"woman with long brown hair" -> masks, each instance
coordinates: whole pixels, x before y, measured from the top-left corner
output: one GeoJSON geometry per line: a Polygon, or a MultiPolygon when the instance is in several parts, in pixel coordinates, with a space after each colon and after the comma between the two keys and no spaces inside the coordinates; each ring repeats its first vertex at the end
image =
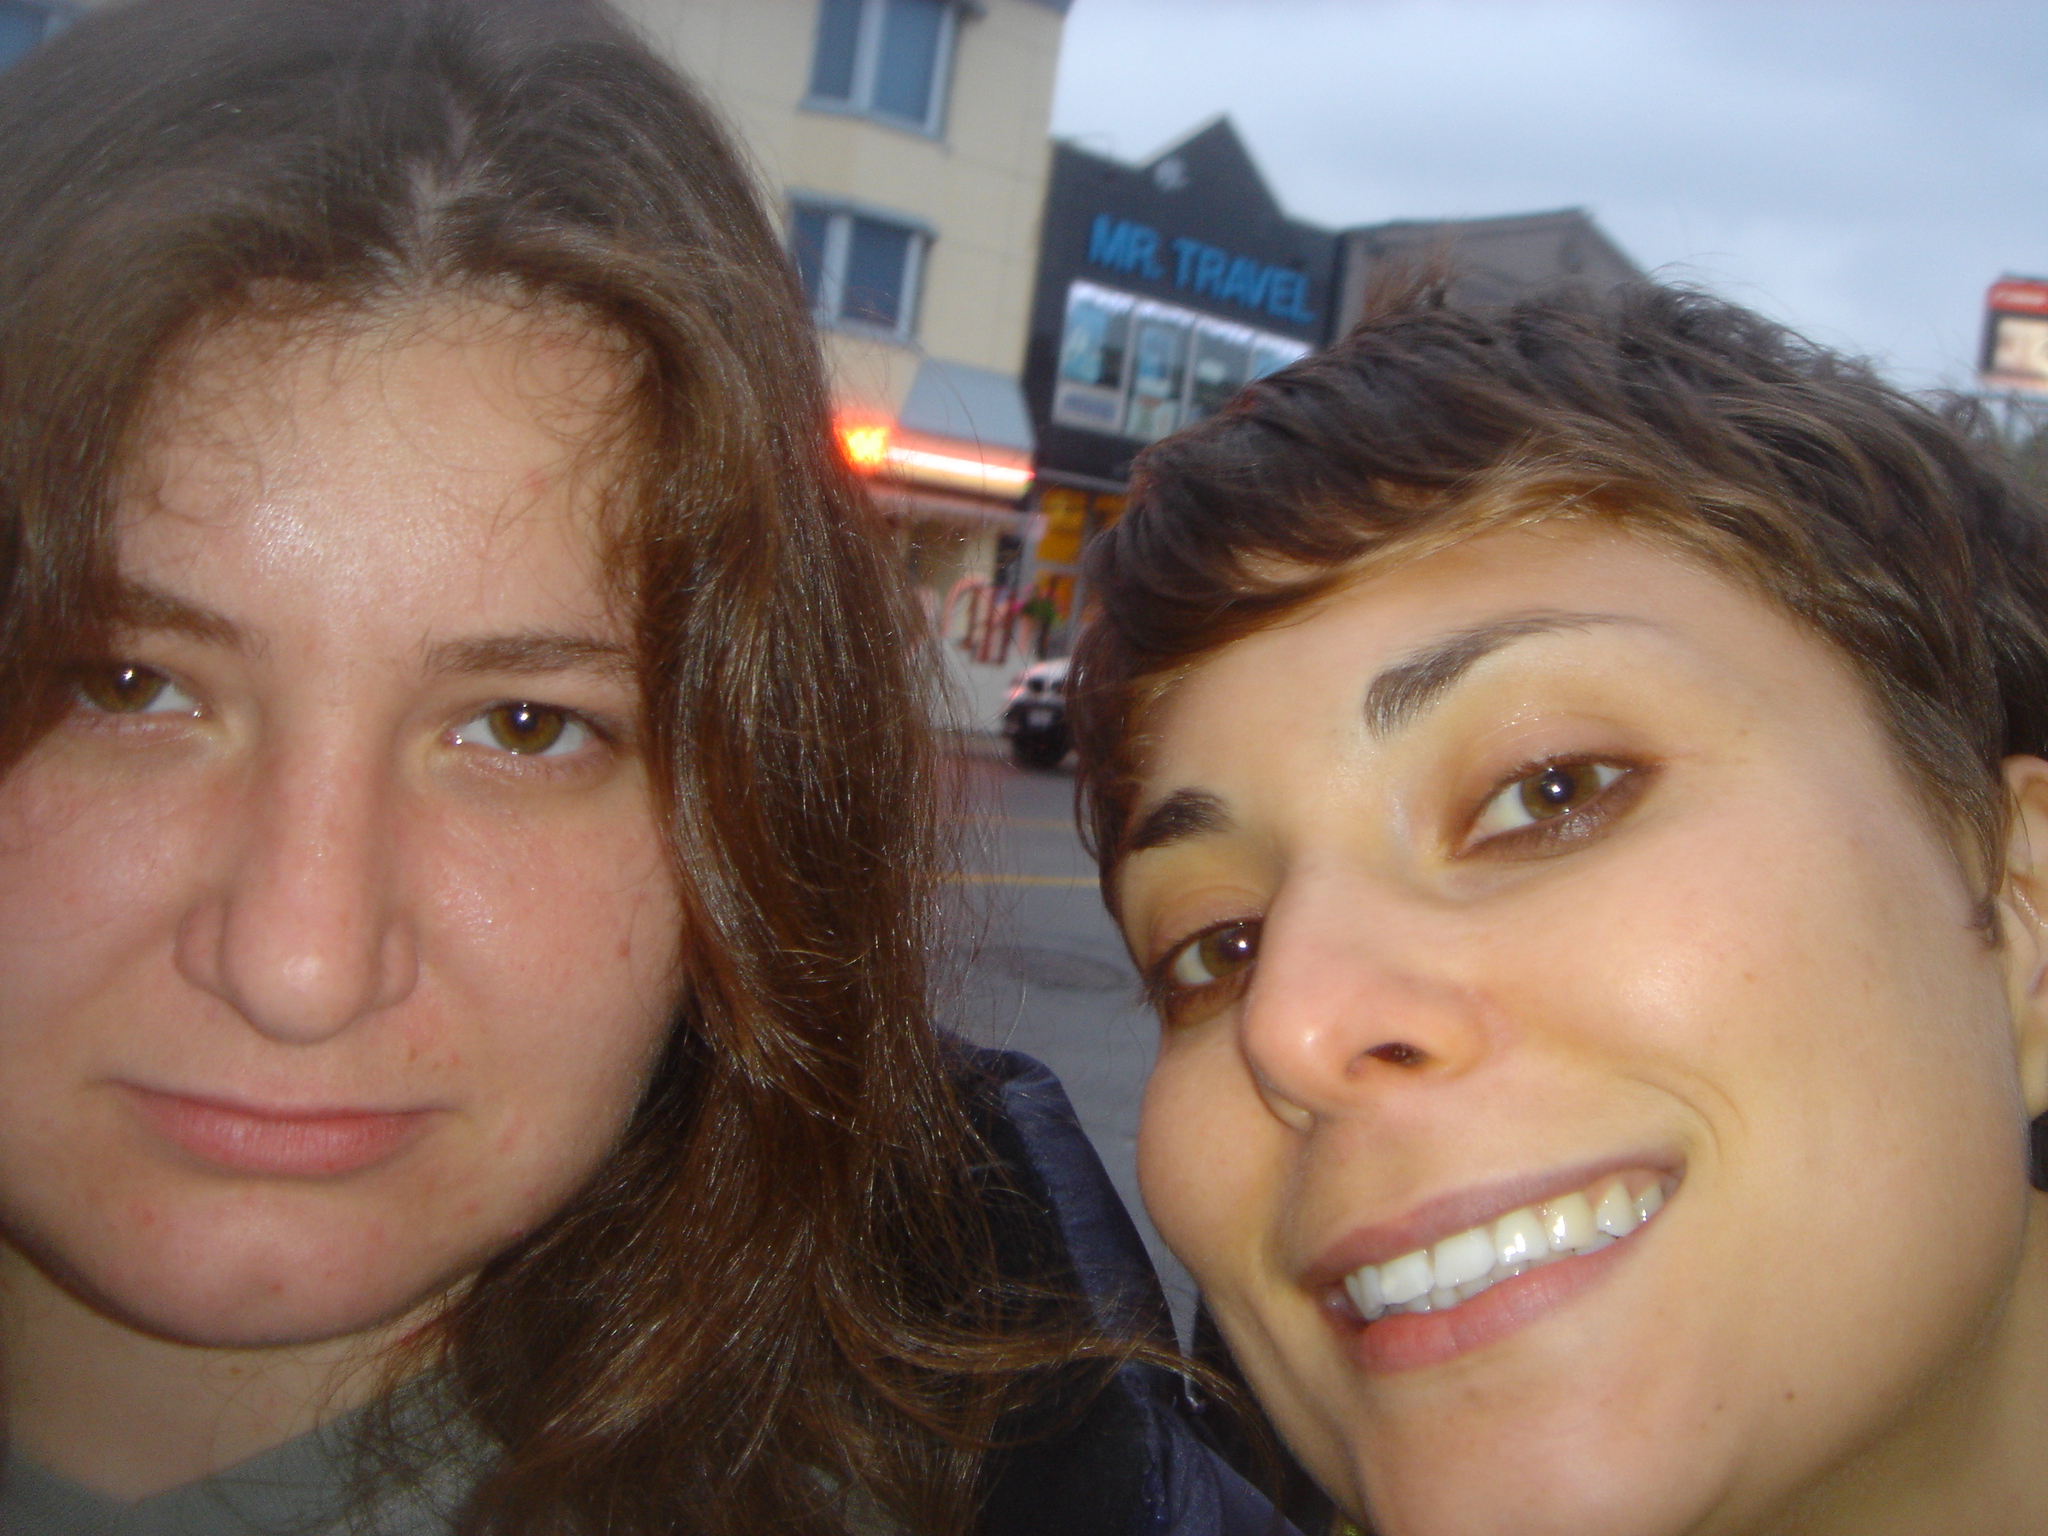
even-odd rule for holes
{"type": "Polygon", "coordinates": [[[940,860],[924,692],[888,545],[831,444],[815,349],[771,229],[707,110],[600,7],[577,0],[151,0],[89,16],[0,80],[0,954],[0,1524],[39,1530],[316,1528],[751,1532],[1214,1529],[1235,1489],[1176,1430],[1154,1379],[1114,1362],[1145,1343],[1149,1278],[1065,1238],[1092,1176],[1050,1084],[1016,1063],[975,1063],[931,1026],[925,973],[940,860]]]}

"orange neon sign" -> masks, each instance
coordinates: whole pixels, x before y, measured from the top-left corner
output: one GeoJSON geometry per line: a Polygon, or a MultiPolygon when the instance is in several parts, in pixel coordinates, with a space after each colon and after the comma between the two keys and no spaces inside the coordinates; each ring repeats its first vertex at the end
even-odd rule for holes
{"type": "Polygon", "coordinates": [[[842,425],[839,432],[844,452],[850,464],[858,470],[871,471],[881,468],[889,458],[889,434],[886,427],[869,425],[842,425]]]}

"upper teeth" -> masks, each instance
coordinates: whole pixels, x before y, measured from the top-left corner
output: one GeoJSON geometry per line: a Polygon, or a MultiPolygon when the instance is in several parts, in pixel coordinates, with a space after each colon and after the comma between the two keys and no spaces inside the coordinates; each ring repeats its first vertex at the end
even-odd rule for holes
{"type": "Polygon", "coordinates": [[[1344,1278],[1345,1291],[1368,1323],[1390,1312],[1427,1312],[1452,1307],[1503,1280],[1538,1265],[1598,1249],[1631,1234],[1660,1208],[1666,1195],[1662,1181],[1653,1178],[1639,1193],[1631,1195],[1628,1181],[1618,1175],[1597,1186],[1526,1207],[1380,1265],[1364,1265],[1344,1278]]]}

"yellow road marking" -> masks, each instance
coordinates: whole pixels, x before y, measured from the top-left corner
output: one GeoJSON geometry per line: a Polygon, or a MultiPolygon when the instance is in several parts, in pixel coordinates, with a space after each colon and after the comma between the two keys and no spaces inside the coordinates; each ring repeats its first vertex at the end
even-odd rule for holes
{"type": "Polygon", "coordinates": [[[1059,831],[1076,831],[1075,823],[1071,817],[1027,817],[966,815],[948,818],[953,821],[974,825],[1000,825],[1059,831]]]}
{"type": "Polygon", "coordinates": [[[1095,888],[1099,882],[1095,876],[1070,876],[1014,875],[974,872],[949,877],[954,883],[1060,887],[1073,888],[1095,888]]]}

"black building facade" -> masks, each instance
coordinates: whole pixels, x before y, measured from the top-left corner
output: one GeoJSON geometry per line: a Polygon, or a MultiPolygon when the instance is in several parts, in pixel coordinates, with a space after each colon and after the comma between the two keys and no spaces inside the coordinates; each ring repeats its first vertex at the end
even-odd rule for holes
{"type": "Polygon", "coordinates": [[[1604,287],[1641,278],[1640,270],[1582,209],[1455,220],[1403,221],[1331,231],[1285,215],[1228,120],[1219,118],[1144,164],[1126,164],[1065,143],[1055,143],[1022,387],[1036,436],[1036,504],[1040,517],[1031,578],[1065,621],[1074,613],[1079,555],[1088,538],[1119,516],[1132,460],[1146,444],[1215,410],[1246,382],[1284,366],[1350,329],[1374,280],[1386,272],[1441,267],[1453,306],[1485,308],[1562,279],[1604,287]]]}
{"type": "Polygon", "coordinates": [[[1132,458],[1144,445],[1211,412],[1247,381],[1285,366],[1326,341],[1333,323],[1339,250],[1335,233],[1286,217],[1228,120],[1220,118],[1143,164],[1126,164],[1065,143],[1055,143],[1022,385],[1037,437],[1036,473],[1044,525],[1035,566],[1065,607],[1064,580],[1088,535],[1118,514],[1132,458]]]}

